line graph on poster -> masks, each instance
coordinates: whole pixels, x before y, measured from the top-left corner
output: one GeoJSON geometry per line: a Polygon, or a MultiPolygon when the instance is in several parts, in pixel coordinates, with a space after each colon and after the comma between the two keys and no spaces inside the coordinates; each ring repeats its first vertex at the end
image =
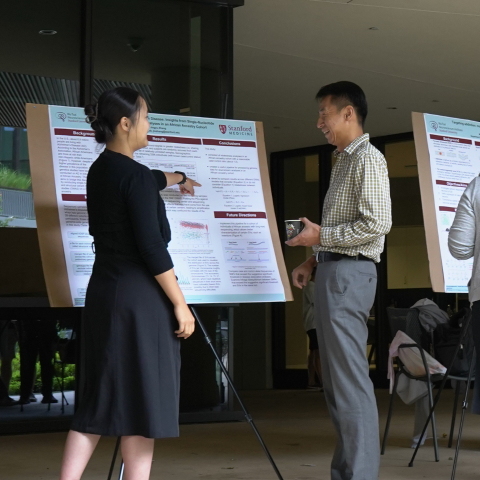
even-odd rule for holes
{"type": "Polygon", "coordinates": [[[228,264],[240,264],[263,263],[267,263],[271,261],[271,254],[269,244],[266,239],[241,239],[237,240],[222,240],[225,260],[228,264]]]}

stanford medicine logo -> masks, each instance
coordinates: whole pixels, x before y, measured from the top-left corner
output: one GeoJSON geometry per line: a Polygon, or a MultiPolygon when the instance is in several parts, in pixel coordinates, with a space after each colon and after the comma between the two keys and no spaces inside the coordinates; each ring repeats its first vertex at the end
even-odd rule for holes
{"type": "Polygon", "coordinates": [[[222,134],[225,134],[227,130],[227,126],[225,125],[219,125],[219,128],[222,134]]]}
{"type": "Polygon", "coordinates": [[[433,121],[431,121],[430,124],[432,128],[436,131],[437,131],[439,126],[438,126],[437,122],[433,121]]]}
{"type": "Polygon", "coordinates": [[[67,115],[63,112],[58,112],[57,114],[57,118],[63,121],[64,122],[65,122],[66,116],[67,115]]]}

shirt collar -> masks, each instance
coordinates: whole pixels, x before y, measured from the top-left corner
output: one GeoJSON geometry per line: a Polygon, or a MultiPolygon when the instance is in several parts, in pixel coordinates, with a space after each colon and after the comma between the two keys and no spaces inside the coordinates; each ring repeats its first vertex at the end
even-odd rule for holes
{"type": "Polygon", "coordinates": [[[370,137],[368,133],[366,133],[362,135],[353,140],[344,150],[344,152],[339,152],[337,148],[334,153],[335,156],[339,156],[345,153],[349,155],[351,155],[362,143],[367,142],[368,142],[370,137]]]}

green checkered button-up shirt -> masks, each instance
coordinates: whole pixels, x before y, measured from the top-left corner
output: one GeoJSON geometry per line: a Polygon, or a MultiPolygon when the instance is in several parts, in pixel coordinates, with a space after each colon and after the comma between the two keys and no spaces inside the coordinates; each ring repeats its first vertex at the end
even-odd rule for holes
{"type": "Polygon", "coordinates": [[[313,247],[314,252],[327,251],[345,254],[352,256],[362,254],[379,263],[384,246],[384,237],[390,230],[392,222],[391,217],[391,205],[389,181],[386,161],[384,157],[375,147],[370,144],[368,133],[357,138],[341,153],[337,150],[334,154],[337,160],[333,168],[329,188],[324,203],[319,244],[313,247]]]}

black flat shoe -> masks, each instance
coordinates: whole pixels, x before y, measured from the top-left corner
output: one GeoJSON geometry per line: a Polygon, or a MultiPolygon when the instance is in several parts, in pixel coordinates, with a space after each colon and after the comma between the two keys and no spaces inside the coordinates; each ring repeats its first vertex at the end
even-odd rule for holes
{"type": "Polygon", "coordinates": [[[1,400],[0,401],[0,407],[9,407],[14,406],[20,404],[20,402],[12,399],[13,398],[7,397],[1,400]]]}
{"type": "Polygon", "coordinates": [[[29,401],[33,403],[36,402],[37,402],[37,400],[36,396],[32,393],[29,398],[29,401]]]}
{"type": "Polygon", "coordinates": [[[31,403],[29,399],[24,399],[20,398],[19,403],[20,405],[24,405],[29,404],[31,403]]]}
{"type": "Polygon", "coordinates": [[[53,404],[58,403],[58,401],[53,395],[49,398],[44,396],[41,402],[43,404],[53,404]]]}

